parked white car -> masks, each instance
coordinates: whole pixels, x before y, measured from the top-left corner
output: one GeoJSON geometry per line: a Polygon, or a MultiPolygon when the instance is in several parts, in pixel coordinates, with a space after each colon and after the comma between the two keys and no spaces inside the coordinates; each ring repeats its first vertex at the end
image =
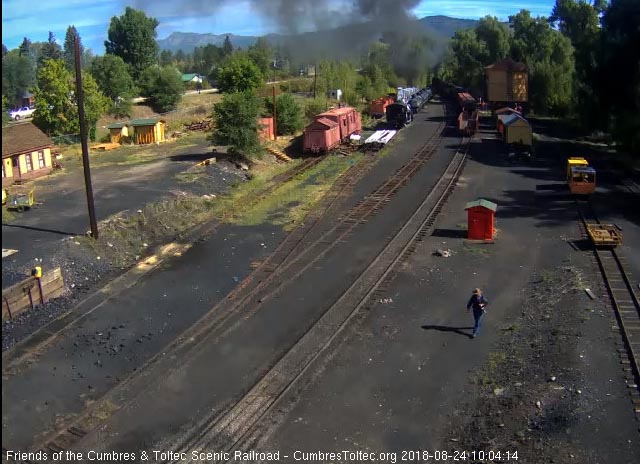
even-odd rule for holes
{"type": "Polygon", "coordinates": [[[18,109],[16,109],[10,112],[10,118],[15,121],[22,119],[28,118],[33,116],[35,109],[30,108],[26,106],[18,109]]]}

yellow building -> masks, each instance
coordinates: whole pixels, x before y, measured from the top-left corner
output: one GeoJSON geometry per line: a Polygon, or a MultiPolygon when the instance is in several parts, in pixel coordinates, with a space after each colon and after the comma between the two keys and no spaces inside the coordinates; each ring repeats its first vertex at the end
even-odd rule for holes
{"type": "Polygon", "coordinates": [[[53,145],[52,140],[32,123],[23,123],[7,126],[2,129],[2,187],[7,186],[17,182],[38,177],[49,174],[52,168],[52,159],[51,152],[53,145]]]}
{"type": "Polygon", "coordinates": [[[532,145],[532,130],[528,121],[522,117],[515,113],[507,116],[502,120],[504,127],[504,141],[509,144],[520,144],[530,146],[532,145]]]}
{"type": "Polygon", "coordinates": [[[143,144],[160,143],[165,141],[165,129],[166,121],[162,119],[154,119],[139,119],[133,120],[128,124],[133,127],[133,135],[134,143],[139,144],[143,144]]]}
{"type": "Polygon", "coordinates": [[[487,92],[487,96],[486,100],[489,102],[499,102],[503,103],[514,102],[524,103],[528,101],[528,71],[526,65],[507,58],[489,66],[485,67],[487,92]]]}
{"type": "Polygon", "coordinates": [[[126,123],[114,123],[107,126],[110,132],[110,139],[111,143],[121,143],[127,140],[129,136],[129,132],[128,127],[126,123]]]}

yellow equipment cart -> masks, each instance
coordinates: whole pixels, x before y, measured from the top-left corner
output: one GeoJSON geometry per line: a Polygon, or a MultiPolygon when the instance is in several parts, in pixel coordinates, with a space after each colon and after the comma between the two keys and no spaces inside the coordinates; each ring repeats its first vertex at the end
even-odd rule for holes
{"type": "Polygon", "coordinates": [[[585,158],[579,157],[572,157],[567,159],[567,171],[566,175],[567,177],[567,181],[569,181],[571,177],[571,168],[574,167],[588,167],[588,163],[585,158]]]}
{"type": "Polygon", "coordinates": [[[7,209],[13,209],[19,212],[23,212],[33,206],[34,202],[34,190],[31,190],[25,193],[19,193],[9,196],[7,204],[7,209]]]}
{"type": "Polygon", "coordinates": [[[571,167],[569,181],[568,181],[570,190],[572,194],[587,195],[594,193],[596,186],[596,171],[591,167],[571,167]]]}

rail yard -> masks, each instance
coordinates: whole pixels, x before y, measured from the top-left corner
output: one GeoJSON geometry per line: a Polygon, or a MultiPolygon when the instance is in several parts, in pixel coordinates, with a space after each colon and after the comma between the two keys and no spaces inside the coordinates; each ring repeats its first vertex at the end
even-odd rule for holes
{"type": "MultiPolygon", "coordinates": [[[[3,449],[47,453],[92,451],[102,461],[143,460],[143,450],[156,462],[261,461],[299,454],[346,449],[353,453],[414,453],[417,460],[482,451],[499,463],[519,454],[522,462],[541,462],[531,456],[595,457],[611,462],[631,462],[638,453],[638,310],[637,289],[638,261],[624,257],[636,249],[637,224],[624,225],[625,242],[615,249],[592,249],[587,232],[600,205],[586,197],[572,197],[563,161],[553,157],[513,162],[491,135],[496,130],[491,118],[480,119],[468,93],[422,106],[381,158],[373,152],[364,155],[340,176],[297,228],[285,235],[268,226],[246,228],[217,224],[206,237],[141,279],[92,297],[88,302],[3,354],[3,449]],[[488,244],[466,239],[464,204],[480,197],[496,203],[497,230],[488,244]],[[492,309],[481,338],[470,341],[464,294],[479,285],[490,295],[492,309]],[[537,311],[550,326],[538,326],[523,352],[518,337],[531,332],[530,311],[537,311]],[[537,349],[554,351],[560,343],[567,349],[560,358],[541,366],[537,349]],[[492,439],[480,448],[470,429],[492,439]],[[235,255],[225,252],[231,243],[246,250],[235,255]],[[473,404],[503,401],[491,410],[473,404]],[[497,372],[509,362],[519,365],[510,372],[497,372]],[[533,306],[525,294],[535,295],[541,307],[533,306]],[[565,427],[539,425],[556,420],[565,427]],[[483,411],[484,419],[468,411],[483,411]]],[[[324,162],[326,155],[312,157],[283,174],[256,201],[299,174],[324,162]]],[[[618,195],[637,195],[632,185],[618,195]]],[[[349,453],[332,460],[351,460],[349,453]]]]}
{"type": "Polygon", "coordinates": [[[122,462],[163,464],[300,463],[636,464],[640,462],[640,197],[640,3],[636,0],[540,0],[529,2],[394,0],[287,0],[111,2],[46,2],[34,9],[12,0],[3,3],[2,272],[2,464],[122,462]]]}

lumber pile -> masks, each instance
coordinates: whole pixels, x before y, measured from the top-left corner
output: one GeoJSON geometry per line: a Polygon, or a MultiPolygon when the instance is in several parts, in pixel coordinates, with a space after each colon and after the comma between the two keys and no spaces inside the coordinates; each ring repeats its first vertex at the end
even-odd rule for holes
{"type": "Polygon", "coordinates": [[[284,153],[278,150],[273,148],[267,147],[266,150],[277,158],[283,161],[289,162],[293,160],[292,159],[284,153]]]}
{"type": "Polygon", "coordinates": [[[196,131],[209,130],[211,127],[212,123],[211,119],[205,119],[203,120],[194,122],[187,124],[184,125],[186,131],[196,131]]]}

